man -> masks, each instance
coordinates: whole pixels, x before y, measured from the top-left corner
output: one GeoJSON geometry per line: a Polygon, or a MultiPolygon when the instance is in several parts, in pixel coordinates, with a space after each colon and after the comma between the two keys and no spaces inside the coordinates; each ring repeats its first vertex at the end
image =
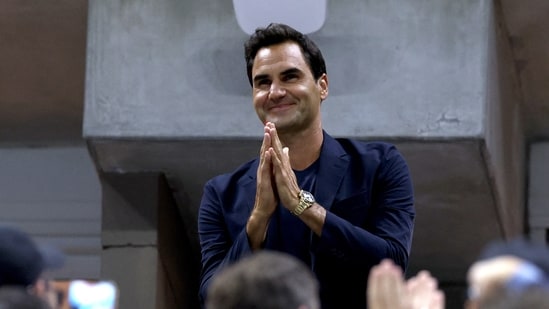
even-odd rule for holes
{"type": "Polygon", "coordinates": [[[414,216],[412,184],[406,163],[394,146],[384,143],[367,143],[344,139],[335,139],[322,130],[320,105],[328,96],[328,78],[323,57],[317,46],[306,36],[290,27],[280,24],[272,24],[267,27],[258,29],[244,45],[248,76],[252,87],[253,104],[257,114],[264,125],[263,140],[258,158],[241,166],[232,173],[215,177],[206,183],[199,211],[198,224],[203,266],[201,278],[200,297],[204,301],[210,280],[224,266],[230,264],[255,251],[265,249],[277,250],[296,256],[310,267],[319,281],[322,308],[364,308],[366,304],[364,293],[369,269],[385,258],[390,258],[404,269],[407,265],[411,244],[414,216]]]}
{"type": "Polygon", "coordinates": [[[13,226],[1,224],[0,227],[0,288],[6,287],[21,288],[53,304],[54,300],[50,299],[51,293],[49,286],[49,282],[43,278],[43,273],[48,270],[59,268],[63,266],[66,258],[62,252],[53,247],[44,245],[40,246],[35,243],[27,233],[13,226]]]}
{"type": "Polygon", "coordinates": [[[468,288],[468,298],[465,308],[547,308],[544,304],[549,304],[549,297],[547,297],[549,290],[549,248],[545,245],[533,243],[525,238],[520,237],[507,241],[493,241],[486,245],[477,261],[472,264],[467,272],[468,288]]]}
{"type": "Polygon", "coordinates": [[[262,251],[244,258],[224,269],[215,277],[209,288],[206,303],[206,309],[250,309],[254,308],[271,309],[320,309],[318,290],[318,284],[313,274],[302,261],[288,254],[272,251],[262,251]]]}

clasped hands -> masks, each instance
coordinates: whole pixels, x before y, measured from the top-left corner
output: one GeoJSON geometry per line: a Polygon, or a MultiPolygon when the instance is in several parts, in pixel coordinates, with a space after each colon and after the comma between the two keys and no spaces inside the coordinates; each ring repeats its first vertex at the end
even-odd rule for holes
{"type": "Polygon", "coordinates": [[[269,219],[277,207],[278,201],[287,209],[291,211],[295,209],[299,202],[299,193],[300,191],[295,174],[291,167],[289,149],[283,146],[278,136],[274,123],[268,122],[264,126],[264,134],[263,141],[260,152],[260,160],[257,172],[257,186],[254,210],[254,214],[269,219]]]}

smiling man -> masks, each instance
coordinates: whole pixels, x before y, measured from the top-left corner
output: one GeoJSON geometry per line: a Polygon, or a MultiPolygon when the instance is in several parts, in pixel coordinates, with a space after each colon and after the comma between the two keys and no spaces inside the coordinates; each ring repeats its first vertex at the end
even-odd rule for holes
{"type": "Polygon", "coordinates": [[[321,105],[328,96],[328,77],[323,56],[316,44],[305,35],[286,25],[272,24],[264,28],[258,28],[245,44],[245,56],[249,81],[252,87],[253,105],[260,120],[264,125],[263,140],[258,158],[244,164],[233,172],[215,177],[206,183],[199,211],[198,224],[202,256],[202,270],[200,290],[201,303],[207,297],[206,292],[212,277],[224,267],[246,256],[264,249],[281,251],[299,258],[312,270],[319,282],[322,308],[366,308],[365,291],[369,269],[387,257],[404,269],[407,265],[411,244],[415,215],[411,177],[405,160],[393,145],[379,142],[364,142],[330,137],[322,128],[321,105]]]}

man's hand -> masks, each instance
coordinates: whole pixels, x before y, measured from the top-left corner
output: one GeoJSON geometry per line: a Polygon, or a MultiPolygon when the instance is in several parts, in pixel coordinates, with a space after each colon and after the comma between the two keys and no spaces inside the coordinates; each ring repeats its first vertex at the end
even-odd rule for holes
{"type": "Polygon", "coordinates": [[[395,309],[443,309],[445,306],[445,296],[443,292],[438,289],[438,282],[428,271],[422,270],[415,276],[406,281],[400,267],[396,265],[390,259],[385,259],[379,264],[375,266],[370,270],[366,294],[369,309],[384,309],[388,308],[395,309]]]}
{"type": "Polygon", "coordinates": [[[409,296],[408,291],[406,288],[404,277],[401,268],[397,266],[389,259],[385,259],[379,264],[373,267],[370,271],[366,293],[368,308],[373,309],[411,309],[409,302],[409,296]]]}
{"type": "Polygon", "coordinates": [[[270,217],[274,212],[278,202],[275,193],[273,171],[272,156],[269,150],[271,148],[272,140],[269,133],[270,128],[265,125],[263,142],[260,151],[260,160],[257,172],[257,186],[254,207],[247,223],[246,230],[252,249],[259,249],[264,239],[270,217]]]}
{"type": "Polygon", "coordinates": [[[274,123],[267,123],[266,127],[271,139],[271,146],[268,150],[273,166],[276,191],[281,202],[284,207],[291,211],[295,209],[298,205],[300,188],[299,188],[295,174],[291,166],[289,154],[289,150],[287,147],[283,147],[278,135],[274,123]]]}

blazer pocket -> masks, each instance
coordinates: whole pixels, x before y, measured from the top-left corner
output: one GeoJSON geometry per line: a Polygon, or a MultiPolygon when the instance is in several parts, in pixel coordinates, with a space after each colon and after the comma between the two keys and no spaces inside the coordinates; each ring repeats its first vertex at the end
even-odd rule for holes
{"type": "Polygon", "coordinates": [[[356,225],[361,225],[365,222],[370,206],[370,201],[368,192],[364,191],[334,203],[331,208],[330,211],[336,215],[356,225]]]}

